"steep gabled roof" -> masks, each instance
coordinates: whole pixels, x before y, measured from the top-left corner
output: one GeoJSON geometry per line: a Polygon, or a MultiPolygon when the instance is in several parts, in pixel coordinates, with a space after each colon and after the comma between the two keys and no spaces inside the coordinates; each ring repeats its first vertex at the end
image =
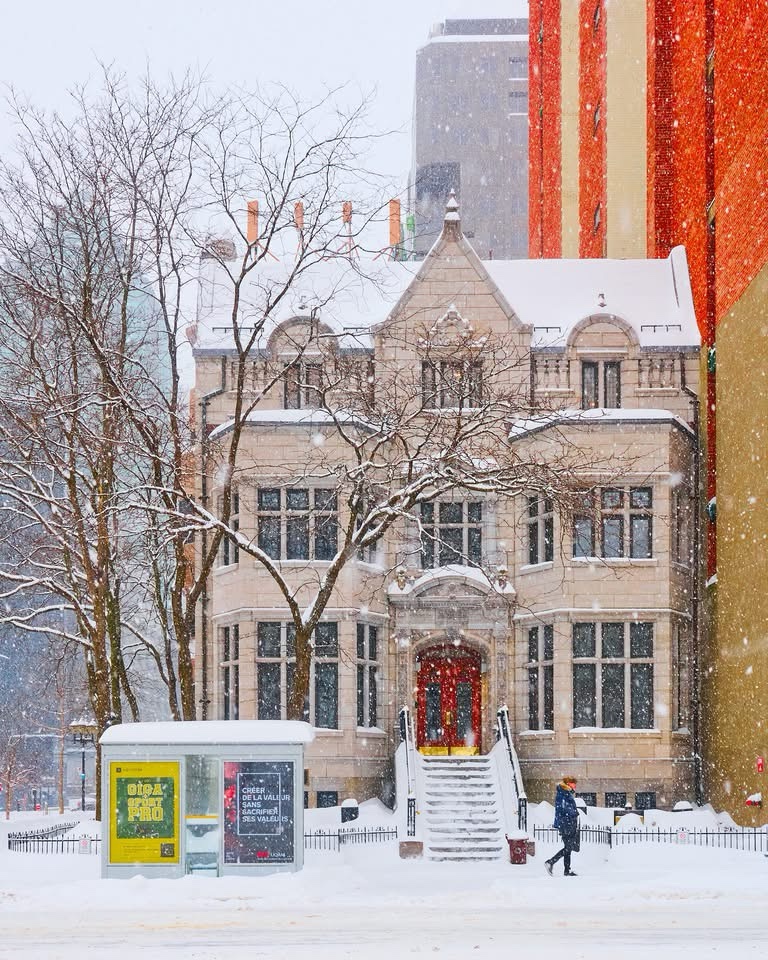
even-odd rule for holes
{"type": "MultiPolygon", "coordinates": [[[[438,262],[445,265],[444,253],[449,244],[455,244],[464,256],[465,260],[474,270],[479,281],[484,282],[504,314],[515,327],[531,333],[532,327],[522,322],[510,302],[486,269],[487,264],[482,261],[462,232],[459,208],[454,192],[451,190],[441,233],[422,262],[411,283],[404,291],[385,319],[374,327],[375,332],[398,318],[406,309],[408,304],[418,291],[419,284],[427,279],[438,262]]],[[[457,288],[456,295],[460,294],[461,290],[457,288]]]]}

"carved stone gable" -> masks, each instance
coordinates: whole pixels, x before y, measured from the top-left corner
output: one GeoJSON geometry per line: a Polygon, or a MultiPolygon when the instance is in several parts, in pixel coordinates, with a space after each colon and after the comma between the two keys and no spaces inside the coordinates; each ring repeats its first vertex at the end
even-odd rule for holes
{"type": "Polygon", "coordinates": [[[476,601],[485,599],[486,594],[479,589],[462,582],[444,582],[437,584],[422,591],[414,598],[415,602],[420,603],[446,599],[455,600],[471,600],[476,601]]]}

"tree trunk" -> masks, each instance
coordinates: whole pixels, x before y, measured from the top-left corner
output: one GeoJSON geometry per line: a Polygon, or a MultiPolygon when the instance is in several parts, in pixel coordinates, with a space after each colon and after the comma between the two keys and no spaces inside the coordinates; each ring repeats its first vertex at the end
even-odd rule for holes
{"type": "Polygon", "coordinates": [[[287,705],[287,720],[306,720],[304,711],[305,705],[308,699],[309,689],[310,671],[312,652],[309,640],[311,635],[308,631],[297,628],[295,639],[295,651],[296,655],[293,690],[288,690],[287,705]]]}
{"type": "Polygon", "coordinates": [[[65,749],[64,730],[62,729],[60,735],[58,766],[58,811],[61,816],[64,812],[64,761],[65,749]]]}

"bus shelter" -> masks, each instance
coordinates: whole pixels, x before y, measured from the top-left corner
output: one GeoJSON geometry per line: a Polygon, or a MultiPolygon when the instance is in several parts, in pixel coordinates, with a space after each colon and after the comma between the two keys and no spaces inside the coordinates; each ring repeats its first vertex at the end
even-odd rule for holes
{"type": "Polygon", "coordinates": [[[177,877],[194,872],[215,876],[300,870],[303,865],[303,788],[304,746],[315,738],[311,725],[297,721],[184,721],[121,724],[106,729],[100,740],[102,755],[102,876],[107,878],[150,877],[177,877]]]}

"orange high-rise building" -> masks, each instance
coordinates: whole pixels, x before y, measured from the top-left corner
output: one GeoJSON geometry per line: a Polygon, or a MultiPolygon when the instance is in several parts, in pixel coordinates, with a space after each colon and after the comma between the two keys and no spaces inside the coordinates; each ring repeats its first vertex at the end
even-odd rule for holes
{"type": "Polygon", "coordinates": [[[663,257],[678,243],[686,246],[698,323],[709,350],[706,395],[701,397],[707,440],[706,498],[709,518],[703,521],[702,554],[706,555],[705,637],[697,665],[702,678],[703,779],[708,798],[742,819],[754,818],[755,807],[744,807],[745,796],[763,790],[755,759],[768,753],[768,723],[762,706],[768,699],[768,479],[764,454],[768,414],[768,2],[756,0],[530,0],[530,177],[529,249],[531,257],[663,257]]]}

